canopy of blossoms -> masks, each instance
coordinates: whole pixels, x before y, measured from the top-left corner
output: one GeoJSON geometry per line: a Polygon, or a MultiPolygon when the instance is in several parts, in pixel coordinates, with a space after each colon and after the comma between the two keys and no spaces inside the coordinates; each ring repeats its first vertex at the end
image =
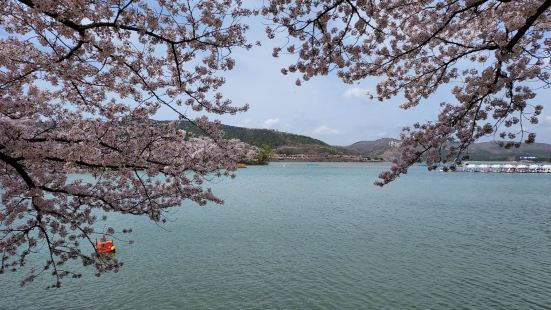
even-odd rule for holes
{"type": "Polygon", "coordinates": [[[468,146],[481,137],[494,136],[503,147],[518,147],[522,143],[533,143],[536,135],[527,131],[524,124],[537,122],[543,106],[531,103],[537,88],[549,86],[549,70],[551,41],[549,37],[551,22],[550,0],[530,0],[508,1],[503,0],[429,1],[393,0],[383,1],[351,0],[304,0],[298,1],[270,0],[261,12],[273,22],[266,30],[269,38],[274,38],[284,32],[290,39],[287,45],[274,48],[274,56],[284,53],[297,54],[297,62],[281,70],[285,74],[300,73],[297,85],[314,77],[335,72],[346,83],[353,83],[369,77],[380,77],[374,97],[382,101],[398,96],[405,98],[401,108],[408,109],[430,99],[437,90],[445,86],[451,90],[450,102],[441,102],[441,111],[436,121],[405,128],[402,134],[401,154],[390,170],[381,174],[377,185],[387,184],[403,173],[413,164],[421,160],[427,161],[429,169],[435,169],[440,162],[450,162],[445,169],[455,169],[455,165],[461,162],[468,146]]]}
{"type": "Polygon", "coordinates": [[[232,47],[250,48],[244,36],[247,27],[239,21],[253,12],[243,8],[240,1],[151,1],[1,0],[0,5],[0,28],[4,33],[0,39],[0,203],[0,273],[18,270],[24,266],[29,255],[45,243],[49,257],[40,268],[31,268],[23,284],[45,271],[55,277],[54,287],[58,287],[63,276],[81,277],[81,273],[65,269],[67,260],[81,260],[83,265],[94,265],[98,273],[118,269],[122,263],[95,252],[93,240],[99,236],[131,231],[121,228],[98,231],[96,223],[105,220],[110,212],[147,216],[154,221],[163,221],[163,210],[190,200],[202,205],[210,201],[221,202],[203,183],[206,178],[231,175],[236,163],[249,151],[242,142],[223,140],[216,124],[202,117],[192,121],[206,133],[208,137],[197,137],[178,128],[178,122],[156,122],[149,119],[162,106],[172,109],[176,119],[186,119],[185,108],[205,113],[232,114],[248,109],[234,106],[217,91],[225,80],[216,73],[233,69],[234,61],[230,56],[232,47]]]}

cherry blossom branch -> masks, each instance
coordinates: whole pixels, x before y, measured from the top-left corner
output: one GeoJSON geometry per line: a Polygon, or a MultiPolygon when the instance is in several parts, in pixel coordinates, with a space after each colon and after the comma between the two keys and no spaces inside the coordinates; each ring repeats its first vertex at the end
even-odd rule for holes
{"type": "MultiPolygon", "coordinates": [[[[248,146],[238,141],[217,139],[222,134],[215,123],[202,116],[193,122],[208,132],[212,137],[198,137],[179,129],[179,121],[188,117],[176,107],[186,104],[199,112],[223,114],[244,111],[246,107],[235,107],[216,92],[226,81],[218,73],[233,69],[234,61],[229,57],[233,48],[251,48],[244,35],[248,27],[239,21],[253,12],[242,7],[240,1],[168,1],[159,8],[148,2],[111,0],[91,3],[68,0],[54,3],[34,0],[9,0],[0,8],[2,28],[8,35],[0,40],[0,123],[0,180],[2,204],[0,218],[2,269],[19,270],[41,241],[48,245],[50,257],[42,270],[31,269],[21,283],[27,284],[51,267],[57,288],[65,276],[79,277],[80,273],[60,268],[67,260],[80,259],[84,266],[92,265],[97,275],[120,268],[122,263],[98,254],[90,237],[99,222],[108,221],[107,212],[147,216],[154,222],[165,221],[164,210],[179,206],[187,199],[204,206],[207,202],[222,203],[203,183],[212,177],[232,176],[236,163],[249,153],[248,146]],[[178,121],[157,122],[150,119],[162,105],[172,108],[178,121]],[[81,243],[90,245],[92,254],[88,255],[81,243]]],[[[115,230],[110,227],[104,232],[116,239],[115,230]]]]}
{"type": "MultiPolygon", "coordinates": [[[[275,38],[275,29],[287,29],[289,53],[298,55],[297,61],[281,71],[285,74],[297,72],[301,74],[297,84],[336,69],[336,74],[346,83],[356,83],[368,77],[379,77],[376,98],[382,102],[396,96],[404,96],[404,101],[400,107],[406,109],[414,107],[430,98],[442,85],[451,84],[454,101],[441,104],[441,111],[436,122],[415,125],[413,130],[407,127],[401,136],[400,158],[396,161],[390,172],[382,174],[378,185],[386,184],[406,172],[408,167],[421,160],[426,161],[428,168],[433,169],[445,161],[444,169],[454,169],[473,142],[484,136],[495,135],[496,131],[518,126],[520,131],[500,132],[498,136],[511,140],[497,142],[505,147],[519,147],[521,142],[532,143],[536,136],[527,130],[525,121],[536,124],[542,109],[542,105],[531,105],[527,102],[535,97],[535,88],[527,82],[539,82],[545,86],[550,85],[551,74],[547,65],[551,56],[548,52],[550,42],[546,39],[551,21],[549,11],[551,4],[549,0],[527,0],[521,2],[492,0],[417,2],[394,0],[382,2],[339,0],[324,2],[307,0],[296,3],[273,0],[266,3],[261,13],[275,24],[267,29],[268,38],[275,38]],[[317,22],[322,33],[307,28],[317,22]],[[494,118],[494,124],[487,120],[489,116],[494,118]],[[293,40],[297,41],[299,48],[295,48],[293,40]],[[446,161],[453,158],[451,165],[446,161]]],[[[276,47],[273,52],[275,57],[282,48],[276,47]]]]}

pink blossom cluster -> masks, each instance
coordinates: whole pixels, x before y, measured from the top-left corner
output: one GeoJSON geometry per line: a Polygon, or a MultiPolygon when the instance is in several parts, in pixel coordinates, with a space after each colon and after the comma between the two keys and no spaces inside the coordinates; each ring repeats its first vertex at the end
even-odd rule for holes
{"type": "Polygon", "coordinates": [[[420,102],[429,100],[444,85],[451,90],[450,101],[441,103],[441,111],[436,121],[404,128],[400,156],[389,171],[382,173],[376,184],[384,185],[406,172],[410,166],[420,161],[426,161],[430,170],[442,163],[446,164],[445,169],[454,169],[468,154],[468,146],[481,137],[492,136],[504,147],[517,147],[522,143],[533,143],[536,135],[528,131],[525,124],[536,124],[543,106],[529,103],[536,95],[535,88],[550,86],[549,71],[551,41],[548,36],[551,25],[551,0],[504,1],[500,0],[430,1],[391,0],[385,1],[347,0],[304,0],[298,1],[270,0],[261,12],[273,22],[265,29],[269,38],[276,38],[279,33],[286,33],[290,40],[285,46],[276,47],[272,53],[276,58],[281,52],[297,55],[297,62],[281,70],[283,74],[298,73],[297,86],[313,77],[334,72],[346,83],[354,83],[370,77],[377,77],[376,99],[383,101],[399,95],[405,99],[400,107],[407,109],[417,106],[420,102]]]}
{"type": "Polygon", "coordinates": [[[100,1],[50,0],[0,0],[0,27],[7,35],[0,38],[0,203],[0,273],[18,270],[26,264],[29,256],[43,245],[48,251],[48,258],[42,267],[31,268],[22,285],[46,271],[55,277],[54,287],[59,287],[63,277],[80,277],[81,273],[66,267],[69,260],[81,260],[83,264],[95,266],[98,275],[105,271],[118,270],[122,263],[113,258],[96,253],[93,239],[131,231],[120,227],[97,230],[97,222],[106,220],[110,212],[147,216],[154,221],[163,221],[165,209],[181,205],[185,199],[203,205],[209,201],[222,203],[203,182],[213,177],[232,176],[236,163],[249,154],[251,149],[239,141],[223,139],[217,124],[204,117],[190,121],[184,112],[188,108],[204,113],[231,114],[246,110],[248,106],[236,107],[218,92],[225,79],[216,74],[233,68],[234,60],[229,56],[233,47],[250,48],[244,34],[248,27],[239,20],[253,13],[234,0],[172,1],[110,0],[100,1]],[[177,119],[194,122],[207,136],[199,137],[178,128],[179,121],[161,122],[149,120],[163,106],[172,110],[177,119]]]}

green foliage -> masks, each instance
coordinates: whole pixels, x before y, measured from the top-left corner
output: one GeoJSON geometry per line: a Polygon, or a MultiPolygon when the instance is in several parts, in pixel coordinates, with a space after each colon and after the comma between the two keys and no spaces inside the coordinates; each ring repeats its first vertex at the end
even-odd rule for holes
{"type": "Polygon", "coordinates": [[[259,148],[257,156],[258,164],[263,165],[269,164],[268,163],[269,161],[273,153],[273,152],[272,148],[268,145],[263,145],[259,148]]]}
{"type": "MultiPolygon", "coordinates": [[[[246,143],[259,147],[263,145],[269,145],[273,150],[281,146],[296,145],[306,145],[329,146],[322,141],[306,136],[287,133],[268,129],[259,129],[245,128],[226,125],[220,125],[225,134],[225,138],[232,139],[238,139],[246,143]]],[[[182,122],[180,128],[194,133],[200,135],[204,134],[190,122],[182,122]]]]}
{"type": "MultiPolygon", "coordinates": [[[[310,137],[266,129],[259,129],[245,128],[226,125],[221,125],[221,129],[224,131],[226,139],[238,139],[249,144],[259,147],[265,145],[270,147],[273,151],[272,153],[288,155],[298,155],[300,154],[325,156],[330,155],[361,155],[375,159],[382,158],[386,160],[392,160],[397,156],[396,149],[391,146],[391,142],[399,142],[395,139],[384,138],[374,141],[361,141],[346,147],[331,146],[319,140],[310,137]]],[[[505,149],[499,146],[494,142],[483,142],[471,145],[468,152],[469,160],[484,161],[518,160],[520,156],[536,156],[540,161],[551,160],[551,145],[542,143],[524,144],[519,148],[505,149]]],[[[181,122],[181,128],[197,135],[203,135],[202,131],[189,122],[181,122]]]]}

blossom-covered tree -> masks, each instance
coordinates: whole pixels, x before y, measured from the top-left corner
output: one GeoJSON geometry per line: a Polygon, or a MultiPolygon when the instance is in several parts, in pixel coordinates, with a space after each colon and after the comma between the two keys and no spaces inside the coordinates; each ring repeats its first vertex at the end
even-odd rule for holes
{"type": "Polygon", "coordinates": [[[43,266],[30,266],[22,285],[47,270],[55,277],[54,287],[58,287],[63,276],[80,277],[81,273],[66,267],[69,260],[81,260],[83,264],[96,266],[97,274],[118,269],[122,263],[97,253],[92,240],[102,235],[130,231],[123,228],[98,230],[97,221],[104,221],[110,212],[147,216],[154,221],[163,221],[163,210],[177,206],[187,199],[202,205],[209,201],[221,202],[203,183],[206,177],[231,175],[236,163],[248,151],[242,142],[223,140],[216,124],[200,116],[194,122],[208,134],[208,138],[197,137],[179,129],[177,122],[156,122],[149,119],[163,106],[173,111],[176,119],[186,118],[185,109],[190,108],[200,113],[233,114],[248,108],[234,106],[217,91],[225,80],[216,73],[232,69],[235,61],[229,56],[233,47],[250,48],[244,36],[247,26],[239,21],[253,12],[242,7],[241,0],[166,1],[116,0],[94,1],[56,0],[0,0],[0,7],[0,206],[0,273],[21,269],[36,249],[45,246],[49,257],[43,266]]]}
{"type": "Polygon", "coordinates": [[[400,156],[389,171],[382,173],[377,184],[382,186],[392,181],[419,160],[426,160],[429,169],[435,169],[440,162],[448,163],[445,169],[454,169],[464,158],[468,146],[481,137],[494,135],[503,147],[518,147],[522,143],[534,143],[535,134],[527,131],[526,123],[536,124],[543,106],[529,103],[536,96],[535,89],[550,86],[549,70],[551,42],[549,31],[551,27],[551,0],[453,0],[421,1],[399,0],[378,1],[358,0],[304,0],[300,1],[270,0],[262,11],[274,23],[266,29],[270,39],[283,32],[290,38],[288,45],[275,48],[273,54],[277,57],[281,52],[299,55],[297,62],[281,70],[285,74],[298,72],[297,86],[315,76],[328,74],[333,71],[346,83],[353,83],[371,77],[380,77],[374,97],[382,101],[397,96],[404,96],[401,108],[408,109],[428,100],[440,88],[449,88],[455,100],[441,103],[441,111],[436,121],[405,128],[401,135],[402,142],[400,156]]]}

